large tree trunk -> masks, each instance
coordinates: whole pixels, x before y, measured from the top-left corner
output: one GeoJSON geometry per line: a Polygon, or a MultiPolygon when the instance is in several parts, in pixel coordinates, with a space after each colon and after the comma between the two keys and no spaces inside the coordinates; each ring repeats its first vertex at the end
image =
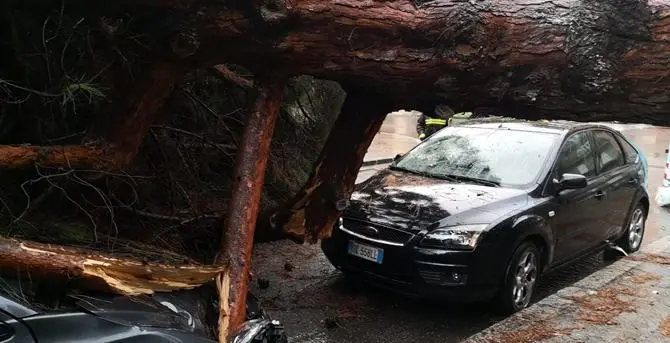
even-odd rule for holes
{"type": "Polygon", "coordinates": [[[151,294],[158,291],[170,291],[184,289],[192,289],[214,279],[215,276],[224,270],[225,266],[181,265],[175,265],[151,263],[78,249],[0,237],[0,271],[9,275],[32,279],[40,278],[73,282],[78,286],[85,289],[109,291],[125,295],[151,294]]]}
{"type": "Polygon", "coordinates": [[[393,107],[388,100],[376,94],[355,90],[348,92],[343,106],[318,159],[314,170],[306,185],[290,204],[289,208],[274,216],[274,226],[282,228],[291,238],[300,242],[306,241],[314,243],[320,238],[328,237],[339,214],[346,208],[365,154],[368,148],[381,126],[386,115],[393,107]]]}
{"type": "MultiPolygon", "coordinates": [[[[428,2],[404,0],[374,1],[332,0],[268,1],[268,5],[242,10],[232,10],[225,5],[200,7],[206,0],[182,0],[183,11],[200,10],[195,24],[203,42],[201,52],[207,63],[224,61],[237,63],[255,71],[278,66],[286,70],[354,84],[403,96],[406,104],[430,109],[437,100],[434,95],[439,93],[458,110],[483,106],[499,108],[517,116],[561,119],[642,121],[661,124],[669,122],[666,115],[670,109],[670,80],[666,66],[670,63],[670,16],[670,2],[663,0],[646,2],[633,0],[579,1],[566,0],[548,1],[523,0],[469,1],[441,0],[428,2]]],[[[138,3],[153,6],[175,6],[174,2],[146,0],[138,3]]]]}

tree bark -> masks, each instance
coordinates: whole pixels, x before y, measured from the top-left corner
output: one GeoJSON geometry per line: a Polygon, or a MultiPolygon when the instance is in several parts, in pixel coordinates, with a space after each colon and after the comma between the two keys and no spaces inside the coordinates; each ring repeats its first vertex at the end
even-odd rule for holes
{"type": "Polygon", "coordinates": [[[356,90],[348,92],[340,114],[337,119],[320,154],[313,172],[305,186],[294,199],[286,210],[279,212],[274,218],[274,226],[280,228],[296,241],[314,243],[320,238],[329,237],[336,220],[347,206],[350,196],[354,189],[355,181],[367,150],[383,122],[385,117],[393,108],[392,103],[376,94],[356,90]]]}
{"type": "Polygon", "coordinates": [[[242,325],[246,317],[246,298],[248,290],[254,234],[272,136],[284,93],[285,79],[280,77],[261,81],[257,97],[248,115],[243,136],[236,157],[235,176],[230,203],[228,209],[227,229],[223,237],[220,255],[229,266],[217,279],[220,300],[219,319],[219,342],[226,343],[231,332],[242,325]]]}
{"type": "Polygon", "coordinates": [[[83,288],[100,291],[109,291],[124,295],[152,294],[159,291],[171,291],[185,289],[192,289],[214,279],[214,277],[226,268],[221,265],[210,266],[196,265],[176,265],[148,263],[129,258],[122,258],[90,251],[28,241],[24,241],[0,237],[0,269],[3,273],[15,275],[18,271],[20,278],[43,278],[49,280],[60,280],[72,282],[83,288]]]}
{"type": "Polygon", "coordinates": [[[99,146],[84,146],[80,145],[62,146],[42,146],[20,145],[0,145],[0,169],[16,169],[29,167],[33,165],[38,165],[44,167],[60,167],[79,168],[84,167],[100,169],[113,169],[117,162],[114,150],[99,146]]]}
{"type": "Polygon", "coordinates": [[[629,0],[581,1],[506,0],[464,1],[453,0],[421,1],[399,0],[374,1],[335,0],[260,1],[252,11],[204,0],[186,0],[167,2],[144,0],[133,5],[176,7],[184,11],[199,11],[194,22],[202,41],[200,58],[210,65],[223,62],[239,64],[255,72],[277,67],[295,74],[307,74],[394,94],[405,101],[404,107],[431,109],[436,102],[443,101],[460,111],[480,107],[493,107],[517,117],[580,120],[613,120],[667,124],[670,105],[670,80],[666,66],[670,63],[670,0],[658,0],[646,2],[629,0]]]}

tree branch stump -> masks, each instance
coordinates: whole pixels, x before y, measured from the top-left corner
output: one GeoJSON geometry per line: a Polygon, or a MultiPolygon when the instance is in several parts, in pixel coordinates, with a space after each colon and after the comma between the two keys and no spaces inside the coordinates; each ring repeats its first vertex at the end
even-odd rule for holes
{"type": "Polygon", "coordinates": [[[348,92],[340,113],[317,160],[314,170],[307,183],[291,203],[288,209],[280,212],[274,218],[275,224],[296,241],[314,243],[320,238],[329,237],[336,220],[345,208],[354,189],[355,182],[366,152],[388,113],[394,109],[393,104],[383,97],[358,90],[348,92]]]}

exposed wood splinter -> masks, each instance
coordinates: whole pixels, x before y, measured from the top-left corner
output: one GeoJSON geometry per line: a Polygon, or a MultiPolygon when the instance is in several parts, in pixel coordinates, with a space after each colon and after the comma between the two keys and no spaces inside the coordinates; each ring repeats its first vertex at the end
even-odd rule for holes
{"type": "Polygon", "coordinates": [[[332,228],[343,209],[343,199],[348,199],[353,191],[356,178],[368,148],[380,128],[387,113],[392,112],[393,104],[380,97],[362,92],[349,92],[339,115],[322,150],[313,172],[303,190],[295,197],[287,210],[280,211],[275,219],[289,237],[300,243],[305,241],[313,243],[319,239],[330,235],[332,228]]]}
{"type": "Polygon", "coordinates": [[[31,278],[58,279],[66,281],[78,281],[78,286],[87,289],[111,292],[124,295],[138,295],[179,290],[192,289],[212,280],[219,273],[225,269],[224,265],[165,264],[144,262],[129,258],[122,258],[111,255],[74,248],[6,238],[0,238],[0,270],[5,273],[16,273],[17,270],[26,271],[31,278]]]}

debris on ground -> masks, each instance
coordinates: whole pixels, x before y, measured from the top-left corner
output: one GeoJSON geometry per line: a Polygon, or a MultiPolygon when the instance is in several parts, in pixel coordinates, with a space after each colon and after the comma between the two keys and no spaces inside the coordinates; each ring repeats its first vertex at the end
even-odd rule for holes
{"type": "Polygon", "coordinates": [[[662,321],[659,328],[661,333],[664,337],[670,337],[670,316],[668,316],[662,321]]]}
{"type": "Polygon", "coordinates": [[[569,335],[575,328],[565,328],[559,329],[555,327],[555,321],[552,319],[548,319],[539,322],[531,326],[522,329],[518,329],[513,331],[509,331],[502,333],[496,337],[487,339],[485,343],[532,343],[541,341],[555,337],[569,335]]]}
{"type": "Polygon", "coordinates": [[[607,287],[597,291],[595,294],[590,294],[570,297],[572,300],[579,305],[580,313],[579,318],[584,321],[601,325],[615,325],[614,319],[620,314],[624,312],[631,312],[635,310],[630,301],[622,300],[619,296],[636,296],[635,292],[629,289],[620,287],[607,287]]]}
{"type": "Polygon", "coordinates": [[[260,277],[257,281],[258,285],[260,289],[265,289],[269,288],[270,282],[269,280],[261,278],[260,277]]]}
{"type": "Polygon", "coordinates": [[[660,280],[661,278],[660,276],[656,274],[647,273],[645,274],[638,274],[631,277],[631,281],[634,283],[639,284],[643,284],[652,281],[660,280]]]}
{"type": "Polygon", "coordinates": [[[328,329],[334,329],[340,326],[339,322],[338,322],[337,318],[333,317],[327,317],[329,318],[325,318],[323,322],[325,327],[328,329]]]}
{"type": "Polygon", "coordinates": [[[287,262],[287,263],[284,264],[284,269],[289,272],[293,271],[294,267],[292,264],[287,262]]]}
{"type": "Polygon", "coordinates": [[[647,262],[664,265],[670,265],[670,257],[662,255],[656,254],[647,253],[645,254],[639,254],[627,257],[630,259],[634,261],[647,262]]]}

